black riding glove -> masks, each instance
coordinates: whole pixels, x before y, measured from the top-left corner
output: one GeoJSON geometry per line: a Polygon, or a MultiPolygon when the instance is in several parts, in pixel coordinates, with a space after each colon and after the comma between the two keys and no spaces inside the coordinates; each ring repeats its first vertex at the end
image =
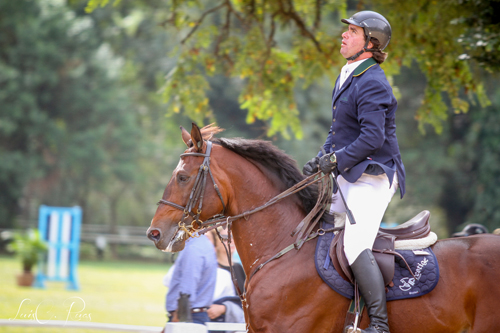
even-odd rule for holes
{"type": "Polygon", "coordinates": [[[337,166],[336,156],[335,153],[330,153],[332,154],[327,154],[322,156],[319,160],[319,168],[324,174],[328,174],[332,172],[337,166]]]}
{"type": "Polygon", "coordinates": [[[303,168],[303,174],[307,176],[309,176],[319,171],[318,170],[319,157],[316,156],[306,163],[303,168]]]}

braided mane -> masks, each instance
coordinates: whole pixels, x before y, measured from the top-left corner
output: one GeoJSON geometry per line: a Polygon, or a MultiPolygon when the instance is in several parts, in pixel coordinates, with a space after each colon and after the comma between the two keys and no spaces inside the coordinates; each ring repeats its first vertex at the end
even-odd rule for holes
{"type": "MultiPolygon", "coordinates": [[[[261,140],[254,140],[239,138],[212,138],[213,134],[223,131],[218,127],[210,125],[203,128],[201,131],[204,138],[209,138],[213,142],[236,153],[241,156],[256,162],[263,166],[276,176],[283,184],[283,190],[291,187],[306,178],[298,169],[296,161],[283,151],[279,149],[270,142],[261,140]]],[[[310,211],[316,203],[318,194],[316,185],[312,185],[297,193],[303,204],[306,213],[310,211]]]]}

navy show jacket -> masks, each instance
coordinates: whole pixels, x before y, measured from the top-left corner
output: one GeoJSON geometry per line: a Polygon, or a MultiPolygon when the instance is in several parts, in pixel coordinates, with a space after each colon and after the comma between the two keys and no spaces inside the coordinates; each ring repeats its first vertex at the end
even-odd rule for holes
{"type": "MultiPolygon", "coordinates": [[[[397,107],[397,102],[390,85],[383,71],[373,58],[368,58],[356,68],[343,84],[340,90],[338,89],[339,81],[338,77],[332,96],[332,122],[329,133],[323,147],[327,153],[336,152],[339,173],[349,182],[355,183],[364,172],[371,174],[386,174],[391,185],[396,170],[402,198],[405,192],[405,170],[403,165],[396,135],[395,115],[397,107]]],[[[318,156],[324,155],[320,151],[318,156]]]]}

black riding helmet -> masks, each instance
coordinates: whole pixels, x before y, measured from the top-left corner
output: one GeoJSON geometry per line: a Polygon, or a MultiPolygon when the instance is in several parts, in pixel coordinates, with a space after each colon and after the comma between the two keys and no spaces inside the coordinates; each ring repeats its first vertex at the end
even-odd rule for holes
{"type": "Polygon", "coordinates": [[[346,59],[349,60],[353,60],[366,51],[370,52],[377,51],[383,51],[388,44],[391,38],[392,30],[390,25],[386,18],[380,14],[372,11],[362,11],[355,14],[348,19],[341,19],[342,23],[355,25],[363,28],[366,40],[364,48],[356,54],[346,59]],[[368,45],[371,37],[376,38],[380,43],[380,47],[377,49],[368,49],[368,45]]]}

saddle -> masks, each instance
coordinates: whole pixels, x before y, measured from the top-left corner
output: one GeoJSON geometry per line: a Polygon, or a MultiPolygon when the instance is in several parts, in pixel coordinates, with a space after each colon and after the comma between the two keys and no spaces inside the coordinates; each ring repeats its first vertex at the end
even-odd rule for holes
{"type": "MultiPolygon", "coordinates": [[[[395,269],[395,255],[399,256],[406,264],[410,272],[412,272],[405,260],[399,253],[395,251],[395,245],[397,242],[424,238],[430,235],[431,230],[429,222],[430,212],[425,210],[406,222],[394,228],[380,228],[373,247],[372,251],[382,274],[386,286],[392,286],[395,269]]],[[[354,277],[346,257],[343,249],[344,229],[342,229],[335,236],[330,246],[329,254],[336,271],[346,280],[354,284],[354,277]]],[[[339,227],[338,221],[334,224],[339,227]]]]}

